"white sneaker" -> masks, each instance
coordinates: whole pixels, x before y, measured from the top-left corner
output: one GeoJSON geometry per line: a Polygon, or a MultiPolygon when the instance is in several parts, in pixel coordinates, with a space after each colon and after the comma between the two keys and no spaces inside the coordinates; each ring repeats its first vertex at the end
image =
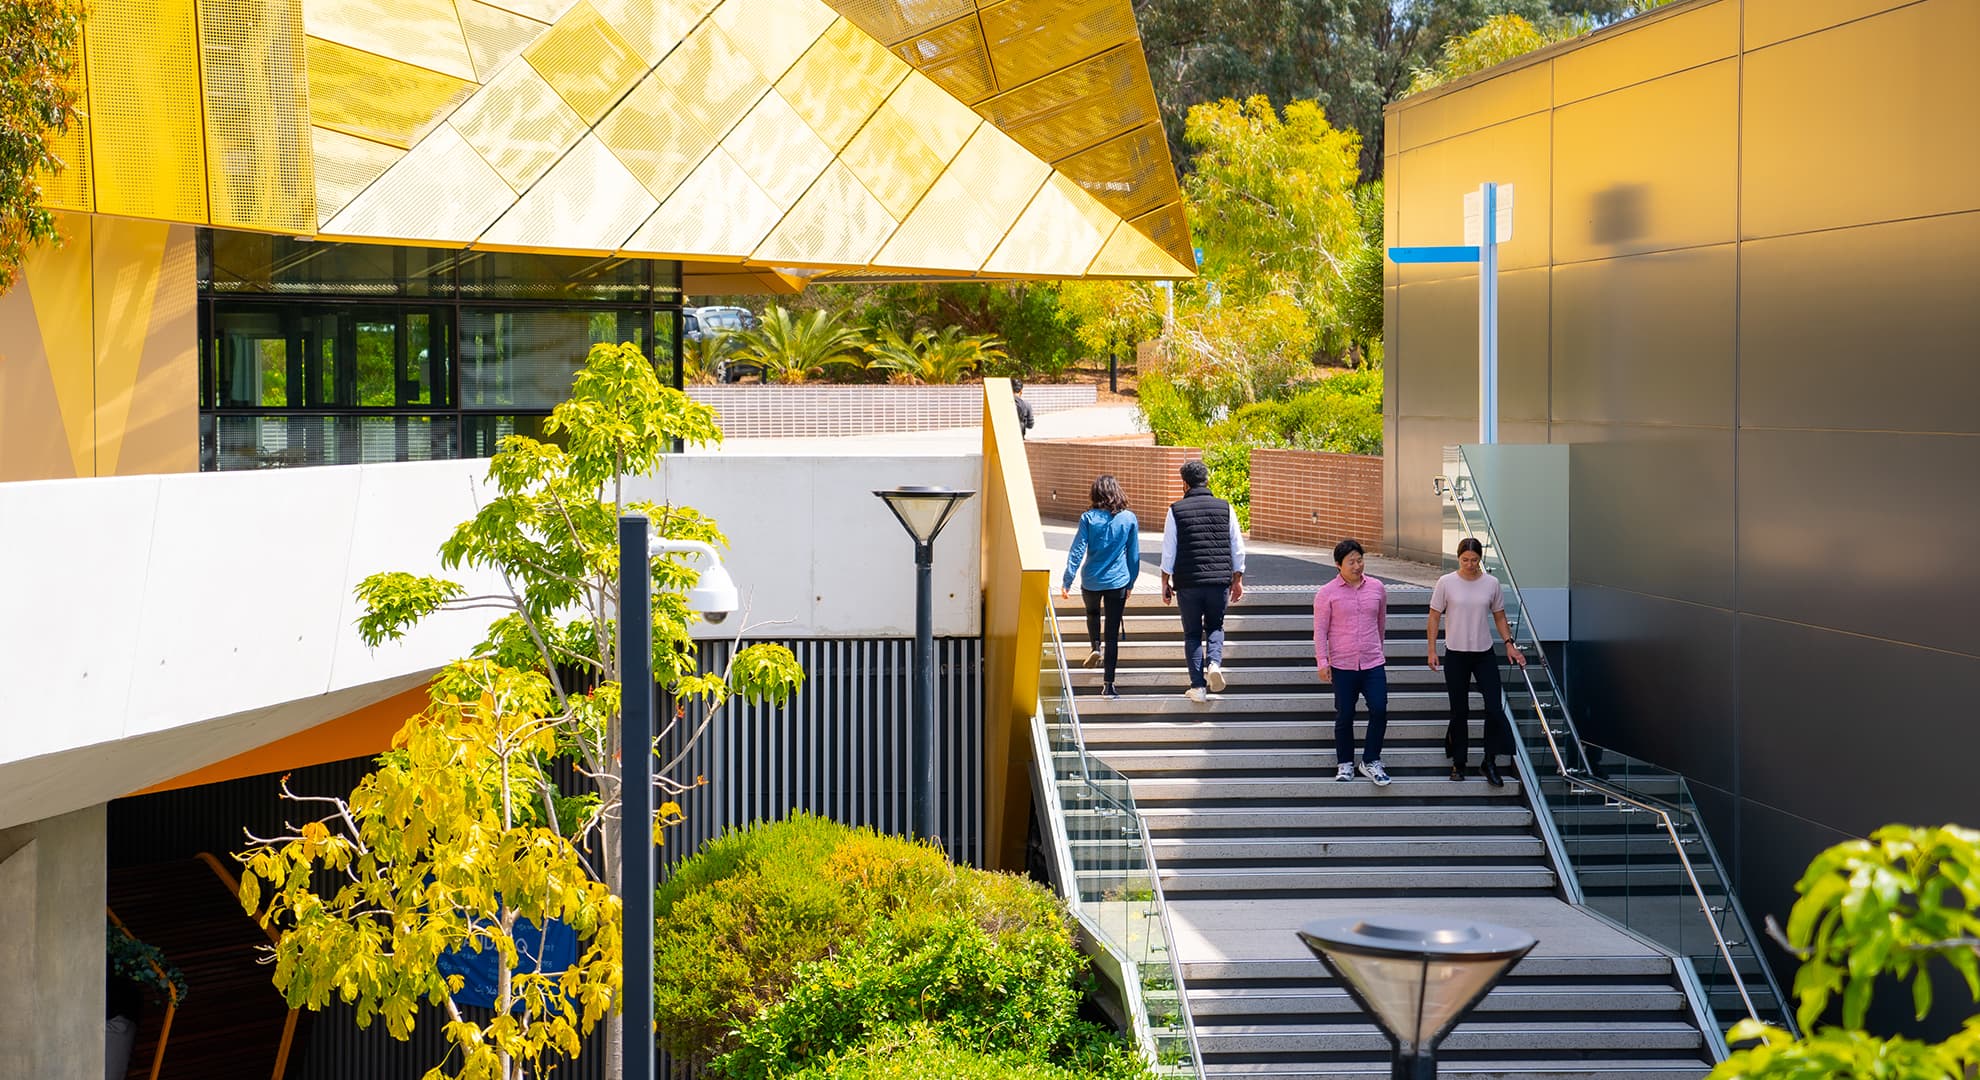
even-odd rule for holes
{"type": "Polygon", "coordinates": [[[1208,697],[1205,689],[1200,687],[1191,687],[1183,693],[1184,697],[1193,702],[1201,704],[1207,703],[1208,697]]]}
{"type": "Polygon", "coordinates": [[[1205,676],[1209,690],[1213,692],[1221,692],[1226,688],[1227,682],[1221,664],[1212,662],[1206,669],[1205,676]]]}
{"type": "Polygon", "coordinates": [[[1378,787],[1386,787],[1391,783],[1391,779],[1380,760],[1364,761],[1360,764],[1360,771],[1361,775],[1368,778],[1378,787]]]}
{"type": "Polygon", "coordinates": [[[1088,654],[1082,663],[1082,667],[1088,669],[1099,667],[1103,662],[1104,657],[1102,651],[1098,649],[1092,649],[1088,654]]]}
{"type": "Polygon", "coordinates": [[[1343,762],[1338,765],[1335,780],[1339,782],[1351,782],[1355,777],[1355,765],[1350,762],[1343,762]]]}

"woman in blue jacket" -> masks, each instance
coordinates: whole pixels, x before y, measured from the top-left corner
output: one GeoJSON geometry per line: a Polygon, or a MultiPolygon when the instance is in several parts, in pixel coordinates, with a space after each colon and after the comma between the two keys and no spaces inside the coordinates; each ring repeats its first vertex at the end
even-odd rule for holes
{"type": "Polygon", "coordinates": [[[1091,648],[1083,666],[1091,668],[1104,662],[1103,698],[1118,699],[1115,683],[1119,640],[1126,601],[1140,570],[1139,524],[1114,476],[1103,474],[1095,479],[1090,490],[1091,508],[1082,515],[1070,549],[1061,589],[1062,598],[1068,598],[1075,573],[1079,573],[1091,648]]]}

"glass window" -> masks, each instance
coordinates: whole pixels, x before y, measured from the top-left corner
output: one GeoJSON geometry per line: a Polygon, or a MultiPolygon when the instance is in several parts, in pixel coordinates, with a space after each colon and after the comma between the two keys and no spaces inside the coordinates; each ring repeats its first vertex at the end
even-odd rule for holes
{"type": "Polygon", "coordinates": [[[201,230],[200,289],[214,293],[444,297],[452,296],[454,265],[463,253],[447,250],[397,246],[300,241],[290,237],[219,230],[201,230]]]}
{"type": "Polygon", "coordinates": [[[448,402],[447,384],[452,322],[450,309],[363,305],[285,305],[221,301],[215,304],[211,381],[218,406],[284,408],[445,406],[448,402]]]}
{"type": "Polygon", "coordinates": [[[648,283],[650,261],[612,257],[577,257],[505,252],[467,252],[460,259],[459,279],[462,298],[474,300],[585,300],[613,303],[647,303],[652,292],[648,283]]]}
{"type": "Polygon", "coordinates": [[[304,413],[275,416],[206,415],[200,419],[202,470],[227,471],[294,466],[359,464],[460,458],[461,454],[456,416],[397,416],[312,415],[304,413]]]}
{"type": "Polygon", "coordinates": [[[594,343],[629,341],[645,347],[649,337],[646,312],[629,312],[537,309],[510,311],[465,308],[461,314],[461,407],[472,410],[548,410],[568,397],[572,380],[594,343]]]}
{"type": "Polygon", "coordinates": [[[564,445],[564,435],[561,431],[554,435],[545,434],[543,427],[548,415],[509,415],[465,414],[462,418],[462,454],[467,457],[491,457],[500,449],[500,440],[508,435],[519,434],[541,441],[564,445]]]}

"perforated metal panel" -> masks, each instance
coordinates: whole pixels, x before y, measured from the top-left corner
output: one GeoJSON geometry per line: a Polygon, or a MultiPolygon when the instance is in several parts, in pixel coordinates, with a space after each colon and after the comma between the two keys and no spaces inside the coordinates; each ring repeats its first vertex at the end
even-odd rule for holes
{"type": "Polygon", "coordinates": [[[615,251],[660,205],[597,137],[587,135],[481,237],[481,247],[517,247],[532,250],[615,251]]]}
{"type": "Polygon", "coordinates": [[[624,252],[636,254],[742,258],[754,250],[781,218],[784,210],[757,186],[731,156],[719,148],[712,152],[625,244],[624,252]]]}
{"type": "Polygon", "coordinates": [[[516,60],[505,67],[450,116],[449,123],[517,192],[522,192],[542,176],[587,130],[582,120],[529,64],[516,60]]]}
{"type": "Polygon", "coordinates": [[[1055,163],[1055,168],[1123,218],[1133,218],[1180,197],[1164,131],[1160,124],[1149,124],[1055,163]]]}
{"type": "Polygon", "coordinates": [[[1187,219],[1182,203],[1178,201],[1131,220],[1130,224],[1153,242],[1172,258],[1185,267],[1194,269],[1195,263],[1187,219]]]}
{"type": "Polygon", "coordinates": [[[832,152],[779,94],[773,90],[757,104],[722,144],[754,180],[781,208],[792,208],[817,176],[835,161],[832,152]]]}
{"type": "Polygon", "coordinates": [[[777,85],[780,93],[833,152],[842,149],[900,82],[912,71],[906,63],[847,21],[840,19],[795,63],[777,85]]]}
{"type": "Polygon", "coordinates": [[[316,206],[319,222],[327,222],[405,153],[397,148],[348,135],[331,129],[318,127],[311,129],[313,169],[316,183],[316,206]]]}
{"type": "Polygon", "coordinates": [[[311,123],[398,147],[409,148],[474,91],[476,84],[313,37],[306,40],[311,123]]]}
{"type": "Polygon", "coordinates": [[[85,22],[90,105],[91,155],[98,213],[197,223],[208,221],[194,5],[192,0],[126,0],[97,6],[85,22]]]}
{"type": "Polygon", "coordinates": [[[515,194],[498,173],[467,144],[451,125],[441,125],[361,193],[321,229],[324,234],[462,245],[473,240],[514,203],[515,194]]]}
{"type": "Polygon", "coordinates": [[[595,123],[623,96],[648,69],[644,61],[589,3],[582,0],[561,17],[556,25],[523,52],[526,59],[588,124],[595,123]]]}
{"type": "Polygon", "coordinates": [[[503,65],[549,29],[549,25],[504,10],[476,0],[456,0],[471,59],[478,80],[485,83],[503,65]]]}
{"type": "Polygon", "coordinates": [[[1169,256],[1128,222],[1118,226],[1086,272],[1090,277],[1185,278],[1193,275],[1190,270],[1169,256]]]}
{"type": "Polygon", "coordinates": [[[941,26],[919,33],[894,45],[893,51],[959,100],[974,105],[996,91],[996,85],[978,22],[973,13],[941,26]]]}
{"type": "Polygon", "coordinates": [[[896,218],[905,218],[942,173],[947,164],[917,132],[916,125],[890,99],[875,114],[838,157],[896,218]]]}
{"type": "Polygon", "coordinates": [[[200,44],[211,221],[214,225],[297,234],[313,233],[317,223],[300,0],[209,0],[199,6],[200,44]]]}
{"type": "Polygon", "coordinates": [[[1110,48],[1138,40],[1133,10],[1128,0],[1004,0],[980,6],[980,19],[998,86],[1012,88],[1110,48]]]}
{"type": "Polygon", "coordinates": [[[491,5],[542,23],[546,25],[554,24],[561,15],[572,6],[574,0],[487,0],[491,5]]]}
{"type": "Polygon", "coordinates": [[[814,44],[835,19],[833,11],[820,0],[726,0],[708,16],[756,65],[761,74],[772,83],[780,79],[795,61],[814,44]]]}
{"type": "Polygon", "coordinates": [[[1049,168],[996,128],[984,124],[970,140],[875,259],[879,266],[962,271],[980,268],[1051,173],[1049,168]]]}
{"type": "Polygon", "coordinates": [[[685,0],[590,0],[602,16],[641,56],[649,66],[661,62],[701,19],[703,12],[694,10],[685,0]]]}
{"type": "Polygon", "coordinates": [[[1052,74],[980,104],[979,111],[1039,157],[1051,163],[1135,127],[1160,120],[1148,74],[1138,46],[1121,46],[1094,58],[1052,74]]]}
{"type": "Polygon", "coordinates": [[[876,40],[890,46],[914,34],[974,12],[974,0],[825,0],[838,12],[876,40]]]}
{"type": "Polygon", "coordinates": [[[926,144],[945,162],[954,157],[982,123],[982,118],[922,73],[917,72],[906,79],[889,100],[889,105],[907,120],[926,144]]]}
{"type": "Polygon", "coordinates": [[[475,72],[453,0],[304,0],[305,29],[307,34],[461,79],[474,80],[475,72]]]}
{"type": "Polygon", "coordinates": [[[49,209],[88,212],[95,206],[89,141],[86,55],[82,37],[79,35],[70,59],[71,69],[67,82],[76,89],[79,115],[65,132],[50,136],[49,143],[53,155],[63,166],[54,172],[38,171],[35,179],[42,189],[44,203],[49,209]]]}
{"type": "Polygon", "coordinates": [[[754,261],[782,266],[834,265],[852,267],[865,266],[898,224],[844,165],[834,162],[810,189],[752,256],[754,261]]]}
{"type": "Polygon", "coordinates": [[[1038,193],[983,267],[983,273],[1016,276],[1078,277],[1083,274],[1121,219],[1065,176],[1054,174],[1038,193]]]}
{"type": "Polygon", "coordinates": [[[720,29],[704,22],[599,124],[596,133],[657,199],[665,199],[689,172],[727,135],[768,88],[768,82],[720,29]]]}

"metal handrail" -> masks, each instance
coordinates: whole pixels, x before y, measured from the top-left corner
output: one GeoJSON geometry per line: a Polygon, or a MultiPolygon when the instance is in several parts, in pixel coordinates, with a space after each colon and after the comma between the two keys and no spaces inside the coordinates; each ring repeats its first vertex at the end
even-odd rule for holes
{"type": "MultiPolygon", "coordinates": [[[[1080,779],[1085,782],[1089,790],[1124,815],[1133,819],[1147,868],[1153,900],[1162,931],[1164,945],[1193,1073],[1202,1076],[1202,1057],[1196,1029],[1189,1009],[1186,985],[1174,945],[1175,937],[1158,866],[1147,827],[1131,802],[1123,803],[1093,783],[1088,763],[1090,757],[1077,707],[1073,702],[1071,676],[1055,611],[1049,601],[1045,609],[1046,620],[1073,733],[1080,779]]],[[[1077,877],[1067,882],[1076,902],[1078,897],[1077,877]]]]}
{"type": "MultiPolygon", "coordinates": [[[[1750,1019],[1762,1020],[1730,951],[1731,947],[1722,932],[1676,828],[1672,812],[1689,815],[1686,811],[1648,796],[1638,796],[1567,764],[1528,667],[1520,664],[1519,672],[1528,690],[1537,721],[1545,737],[1560,776],[1568,782],[1643,811],[1655,814],[1672,844],[1684,873],[1750,1019]]],[[[1462,495],[1454,479],[1438,476],[1434,485],[1439,496],[1447,495],[1467,533],[1477,535],[1462,503],[1462,495]]],[[[1556,711],[1568,735],[1573,738],[1577,752],[1585,759],[1584,745],[1564,705],[1556,711]]],[[[1517,584],[1508,567],[1506,578],[1523,621],[1527,612],[1517,584]]],[[[1536,656],[1543,667],[1548,664],[1543,646],[1529,624],[1527,630],[1532,639],[1536,656]]],[[[1479,513],[1485,520],[1484,535],[1495,536],[1488,513],[1480,507],[1479,513]]],[[[1502,552],[1499,564],[1505,566],[1502,552]]]]}

